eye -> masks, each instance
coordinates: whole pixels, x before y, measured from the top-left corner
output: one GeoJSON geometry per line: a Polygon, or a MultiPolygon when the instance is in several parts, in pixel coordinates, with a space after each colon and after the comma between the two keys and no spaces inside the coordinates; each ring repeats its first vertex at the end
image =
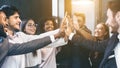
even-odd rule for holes
{"type": "Polygon", "coordinates": [[[31,26],[37,27],[37,24],[28,24],[29,27],[33,27],[31,26]]]}

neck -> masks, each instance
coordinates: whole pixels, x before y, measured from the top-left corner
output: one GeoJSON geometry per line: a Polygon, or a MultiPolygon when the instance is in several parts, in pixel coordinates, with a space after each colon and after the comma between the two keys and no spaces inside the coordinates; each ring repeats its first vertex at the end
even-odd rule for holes
{"type": "Polygon", "coordinates": [[[99,41],[103,40],[105,38],[100,38],[96,37],[96,40],[99,41]]]}
{"type": "Polygon", "coordinates": [[[13,36],[15,32],[12,28],[8,27],[7,33],[9,36],[13,36]]]}
{"type": "Polygon", "coordinates": [[[6,33],[4,31],[3,25],[0,24],[0,36],[5,37],[7,37],[6,33]]]}

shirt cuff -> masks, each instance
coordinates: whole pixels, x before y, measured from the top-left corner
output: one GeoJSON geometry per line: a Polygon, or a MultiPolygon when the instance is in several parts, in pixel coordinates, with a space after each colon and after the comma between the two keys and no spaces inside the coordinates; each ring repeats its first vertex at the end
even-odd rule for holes
{"type": "Polygon", "coordinates": [[[53,43],[55,41],[55,37],[52,35],[51,34],[50,38],[53,43]]]}
{"type": "Polygon", "coordinates": [[[69,37],[69,40],[73,40],[72,39],[75,33],[71,33],[69,37]]]}

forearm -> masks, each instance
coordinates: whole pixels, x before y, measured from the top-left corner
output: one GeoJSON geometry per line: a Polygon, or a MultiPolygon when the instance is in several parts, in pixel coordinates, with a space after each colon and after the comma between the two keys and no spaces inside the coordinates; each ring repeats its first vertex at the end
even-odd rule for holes
{"type": "Polygon", "coordinates": [[[93,40],[93,36],[88,32],[84,31],[86,30],[80,29],[76,31],[78,32],[77,33],[81,35],[85,38],[91,40],[93,40]]]}
{"type": "Polygon", "coordinates": [[[44,38],[38,39],[24,43],[20,44],[10,44],[10,46],[9,50],[8,55],[14,55],[23,54],[27,53],[32,52],[45,46],[51,43],[50,37],[46,37],[44,38]]]}
{"type": "Polygon", "coordinates": [[[99,52],[104,52],[105,49],[108,42],[108,40],[99,42],[97,41],[90,40],[86,39],[83,37],[78,35],[74,35],[71,40],[71,41],[75,46],[82,46],[88,49],[92,50],[101,51],[99,52]],[[80,44],[81,45],[79,45],[79,44],[80,44]]]}
{"type": "Polygon", "coordinates": [[[62,46],[67,44],[68,42],[65,41],[64,38],[59,38],[61,39],[58,39],[54,42],[50,44],[47,46],[45,47],[57,47],[62,46]]]}

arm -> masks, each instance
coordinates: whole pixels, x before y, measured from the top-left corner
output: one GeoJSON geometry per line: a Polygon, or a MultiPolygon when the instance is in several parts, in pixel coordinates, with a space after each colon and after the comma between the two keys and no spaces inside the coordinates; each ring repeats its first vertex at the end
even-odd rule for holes
{"type": "Polygon", "coordinates": [[[37,35],[26,35],[30,37],[27,38],[30,40],[32,40],[45,37],[48,36],[57,34],[59,31],[59,29],[58,29],[51,31],[47,32],[37,35]]]}
{"type": "Polygon", "coordinates": [[[61,39],[58,39],[54,42],[52,43],[45,47],[57,47],[62,46],[67,44],[69,42],[65,42],[64,38],[59,38],[61,39]]]}
{"type": "Polygon", "coordinates": [[[81,35],[87,39],[93,40],[93,36],[91,35],[91,31],[85,26],[84,26],[81,28],[79,28],[78,24],[74,24],[74,27],[77,33],[81,35]]]}
{"type": "Polygon", "coordinates": [[[38,39],[24,43],[20,44],[15,44],[9,43],[9,47],[10,45],[8,53],[9,57],[11,55],[16,55],[28,53],[34,51],[43,47],[51,43],[50,37],[46,37],[44,38],[38,39]]]}
{"type": "MultiPolygon", "coordinates": [[[[54,36],[57,35],[58,31],[59,33],[59,29],[58,29],[56,30],[55,30],[43,33],[39,35],[28,35],[22,32],[18,32],[20,33],[18,34],[20,37],[21,38],[25,41],[23,42],[25,42],[36,39],[42,38],[47,36],[54,35],[54,36]]],[[[66,42],[65,42],[64,38],[58,38],[58,39],[48,45],[47,47],[55,47],[62,46],[68,43],[66,42]]]]}
{"type": "Polygon", "coordinates": [[[104,52],[106,47],[108,44],[109,39],[102,41],[95,41],[86,39],[83,37],[78,35],[74,35],[71,40],[72,43],[77,46],[82,46],[87,48],[91,50],[96,50],[97,51],[104,52]],[[79,45],[80,44],[82,45],[79,45]]]}
{"type": "Polygon", "coordinates": [[[55,41],[55,39],[62,37],[61,32],[58,33],[53,35],[52,35],[49,37],[47,36],[43,38],[37,38],[39,39],[36,38],[35,40],[24,43],[20,44],[11,44],[10,47],[11,45],[9,52],[8,51],[9,54],[7,55],[14,55],[19,54],[23,54],[34,51],[43,47],[49,44],[50,44],[50,43],[55,41]]]}
{"type": "Polygon", "coordinates": [[[84,38],[91,40],[93,40],[93,39],[92,35],[88,32],[80,28],[81,29],[76,30],[78,34],[82,35],[84,38]]]}
{"type": "Polygon", "coordinates": [[[108,44],[108,42],[109,40],[102,41],[100,42],[87,39],[86,39],[81,35],[79,35],[72,33],[71,27],[67,27],[67,31],[66,29],[65,34],[69,37],[69,41],[70,39],[72,43],[77,46],[82,46],[87,48],[91,50],[94,50],[104,52],[106,47],[108,44]],[[79,45],[80,44],[82,45],[79,45]]]}

